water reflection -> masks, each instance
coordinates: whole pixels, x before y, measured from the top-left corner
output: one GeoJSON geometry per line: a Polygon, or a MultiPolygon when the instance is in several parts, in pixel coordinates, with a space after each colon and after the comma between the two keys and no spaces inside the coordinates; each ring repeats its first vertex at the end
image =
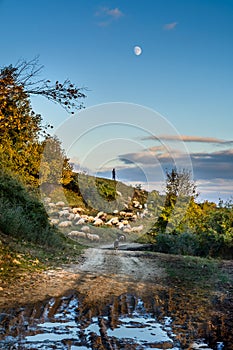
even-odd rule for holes
{"type": "Polygon", "coordinates": [[[31,305],[27,305],[19,308],[7,309],[2,310],[0,321],[0,349],[75,349],[84,350],[91,349],[108,350],[123,349],[138,350],[155,348],[160,349],[203,349],[226,350],[233,349],[232,332],[232,314],[223,313],[223,307],[227,300],[221,300],[217,295],[210,306],[204,296],[199,294],[197,299],[195,292],[185,295],[182,290],[161,289],[151,291],[141,296],[131,293],[124,293],[117,297],[112,297],[107,301],[99,301],[94,305],[87,303],[85,296],[74,290],[59,298],[53,298],[31,305]],[[199,299],[199,310],[196,303],[199,299]]]}

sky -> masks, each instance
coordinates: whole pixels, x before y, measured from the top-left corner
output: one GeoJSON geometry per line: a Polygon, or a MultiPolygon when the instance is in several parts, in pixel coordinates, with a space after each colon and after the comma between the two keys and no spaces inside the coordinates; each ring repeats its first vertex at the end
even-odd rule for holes
{"type": "MultiPolygon", "coordinates": [[[[118,179],[143,184],[149,181],[155,188],[163,183],[165,170],[174,158],[178,162],[188,156],[191,163],[193,177],[197,184],[201,200],[206,199],[216,201],[220,198],[226,200],[231,198],[233,186],[233,45],[233,0],[147,0],[143,1],[51,0],[32,1],[28,0],[0,0],[1,45],[0,58],[0,66],[13,65],[20,59],[30,60],[39,54],[39,63],[44,66],[43,76],[54,81],[68,78],[78,86],[86,88],[85,111],[78,113],[76,127],[79,137],[69,148],[71,157],[78,167],[85,168],[88,172],[105,176],[110,176],[111,167],[116,166],[118,179]],[[102,113],[109,113],[108,104],[112,105],[108,124],[101,128],[101,118],[98,106],[104,104],[102,113]],[[125,107],[125,120],[118,121],[118,116],[114,117],[114,110],[119,102],[125,107]],[[137,118],[126,113],[131,105],[136,105],[139,112],[142,123],[137,127],[137,118]],[[135,55],[134,46],[140,46],[143,52],[139,55],[135,55]],[[169,127],[158,132],[162,120],[169,127]],[[87,128],[83,136],[79,132],[79,124],[87,128]],[[151,120],[151,127],[143,128],[143,120],[147,124],[151,120]],[[103,154],[109,150],[106,154],[95,164],[99,154],[103,154]],[[92,119],[90,124],[86,123],[90,113],[92,119]],[[99,124],[94,130],[91,126],[99,124]]],[[[71,116],[60,107],[39,97],[32,97],[33,110],[42,115],[45,121],[52,124],[61,131],[71,116]]]]}

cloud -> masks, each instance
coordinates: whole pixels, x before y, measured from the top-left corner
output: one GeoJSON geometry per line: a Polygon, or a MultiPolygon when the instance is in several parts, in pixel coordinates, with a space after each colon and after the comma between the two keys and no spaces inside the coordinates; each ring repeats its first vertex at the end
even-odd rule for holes
{"type": "Polygon", "coordinates": [[[148,137],[143,138],[143,140],[149,140],[168,141],[181,141],[185,142],[204,143],[223,144],[229,144],[227,145],[233,144],[233,140],[225,140],[212,137],[191,136],[185,135],[159,135],[157,136],[153,135],[148,137]]]}
{"type": "Polygon", "coordinates": [[[107,26],[111,24],[112,22],[117,20],[124,16],[123,12],[118,8],[113,8],[103,7],[95,13],[95,16],[100,18],[102,20],[98,22],[99,27],[100,26],[107,26]]]}
{"type": "MultiPolygon", "coordinates": [[[[192,164],[194,175],[196,179],[213,179],[217,178],[232,179],[233,169],[233,149],[228,149],[215,152],[208,152],[190,153],[191,164],[192,164]]],[[[153,169],[158,168],[162,168],[165,172],[165,169],[170,169],[175,166],[179,166],[186,163],[185,162],[188,156],[175,149],[169,149],[169,150],[164,147],[152,147],[152,148],[139,152],[125,154],[118,157],[127,167],[130,164],[141,165],[144,169],[148,169],[150,167],[153,169]]]]}
{"type": "Polygon", "coordinates": [[[169,31],[174,29],[178,24],[178,22],[170,22],[172,23],[168,23],[164,25],[163,29],[169,31]]]}

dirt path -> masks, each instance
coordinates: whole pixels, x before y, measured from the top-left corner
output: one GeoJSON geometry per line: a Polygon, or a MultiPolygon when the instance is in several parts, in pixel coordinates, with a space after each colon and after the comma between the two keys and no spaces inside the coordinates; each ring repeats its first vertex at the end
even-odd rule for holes
{"type": "Polygon", "coordinates": [[[116,251],[107,246],[99,248],[91,248],[87,249],[82,257],[82,261],[78,265],[73,264],[66,268],[67,272],[78,273],[88,273],[98,275],[106,275],[111,276],[116,275],[120,278],[126,279],[138,282],[143,281],[151,281],[158,278],[164,277],[165,273],[163,269],[158,266],[158,259],[155,259],[155,255],[151,253],[136,250],[134,251],[127,249],[138,249],[136,248],[142,245],[137,245],[132,243],[121,245],[120,248],[116,251]]]}
{"type": "MultiPolygon", "coordinates": [[[[114,295],[119,295],[126,292],[131,289],[139,293],[146,292],[151,294],[153,289],[163,288],[170,288],[167,284],[167,280],[165,270],[161,266],[161,261],[166,264],[167,261],[174,261],[174,265],[180,257],[176,256],[130,249],[138,249],[142,246],[132,243],[128,244],[121,244],[120,249],[116,251],[110,246],[92,248],[88,248],[82,255],[77,257],[77,262],[59,267],[55,269],[29,274],[19,275],[16,279],[3,283],[0,290],[0,308],[9,307],[21,304],[33,303],[50,297],[54,297],[62,295],[69,290],[75,290],[79,293],[86,296],[87,302],[94,303],[104,298],[109,298],[114,295]]],[[[225,270],[233,277],[232,262],[225,262],[223,266],[225,270]]]]}
{"type": "Polygon", "coordinates": [[[24,274],[15,279],[10,282],[3,283],[0,293],[0,307],[8,307],[19,304],[29,303],[33,303],[51,296],[58,296],[70,289],[75,289],[84,294],[88,293],[91,300],[94,295],[115,294],[127,289],[129,285],[137,283],[139,289],[145,287],[145,283],[154,283],[165,276],[164,270],[158,266],[158,258],[153,254],[147,252],[137,251],[131,251],[126,249],[135,249],[138,245],[131,244],[127,245],[122,245],[118,251],[113,250],[110,246],[95,248],[88,248],[83,255],[79,256],[76,263],[63,266],[56,269],[30,274],[24,274]]]}

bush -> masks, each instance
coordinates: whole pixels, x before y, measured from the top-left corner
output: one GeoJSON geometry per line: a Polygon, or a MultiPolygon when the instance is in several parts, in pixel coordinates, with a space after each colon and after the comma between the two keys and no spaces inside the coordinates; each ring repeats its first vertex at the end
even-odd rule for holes
{"type": "Polygon", "coordinates": [[[201,232],[197,234],[187,233],[176,234],[172,233],[160,233],[156,235],[156,242],[153,246],[153,250],[159,252],[170,254],[175,254],[195,256],[206,257],[218,257],[230,259],[233,257],[232,247],[229,247],[228,243],[224,241],[223,235],[221,235],[208,231],[210,232],[201,232]]]}
{"type": "Polygon", "coordinates": [[[6,235],[32,242],[48,246],[59,245],[63,245],[63,240],[62,238],[49,223],[47,213],[43,205],[34,195],[30,194],[20,182],[9,174],[2,170],[0,170],[0,230],[6,235]]]}

